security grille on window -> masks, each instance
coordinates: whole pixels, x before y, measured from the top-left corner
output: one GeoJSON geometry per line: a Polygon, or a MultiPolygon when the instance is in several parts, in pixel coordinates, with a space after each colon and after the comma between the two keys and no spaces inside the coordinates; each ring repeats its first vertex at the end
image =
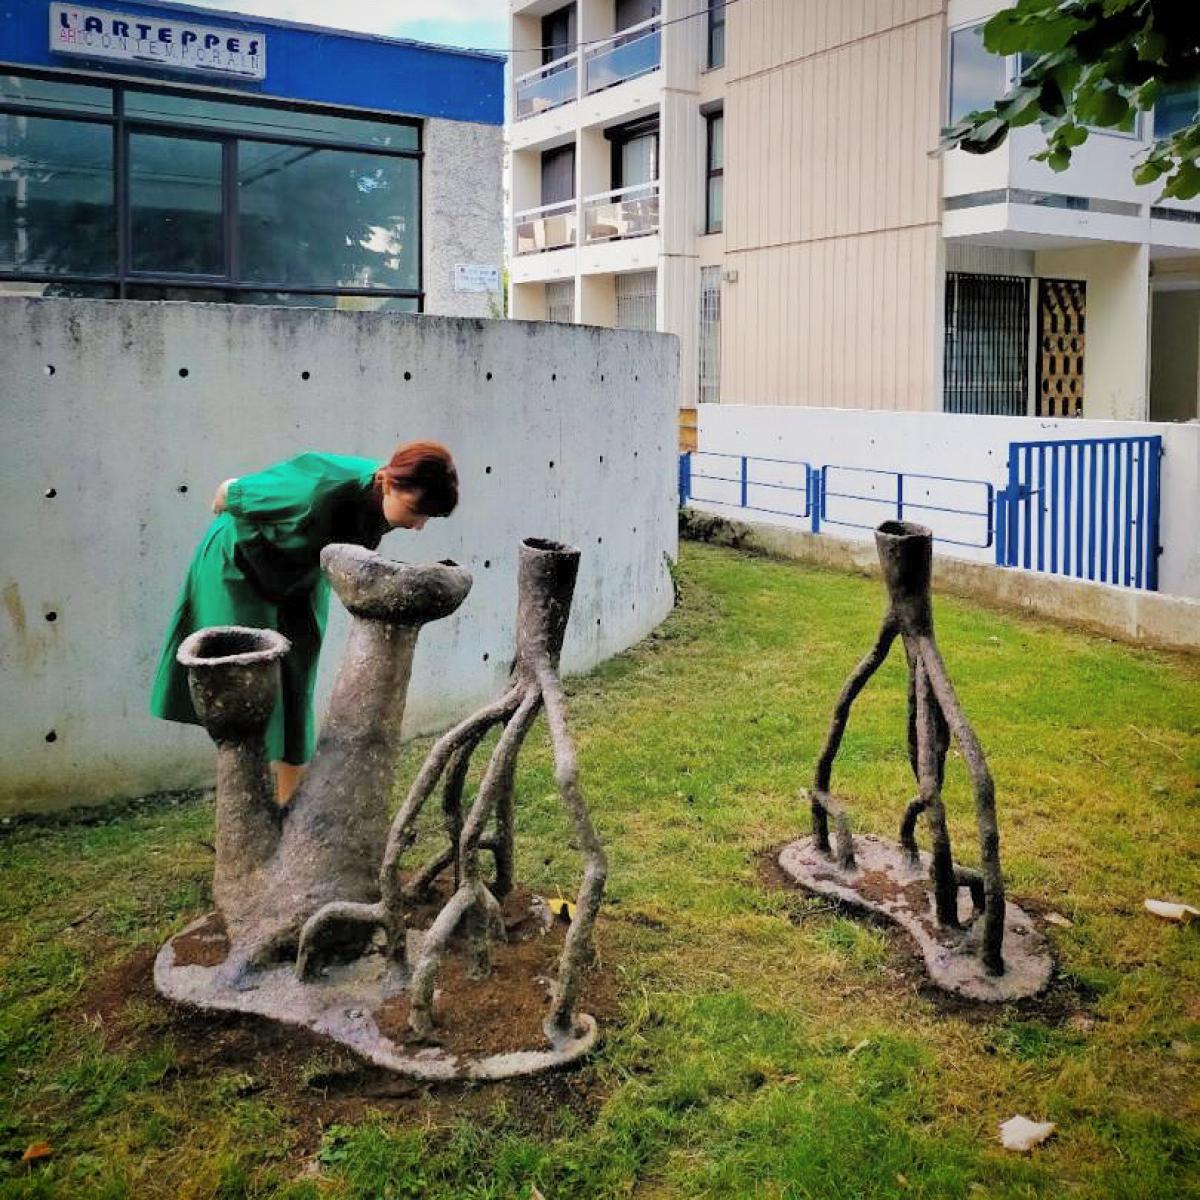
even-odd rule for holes
{"type": "Polygon", "coordinates": [[[616,327],[624,329],[656,331],[656,271],[647,271],[616,276],[616,327]]]}
{"type": "Polygon", "coordinates": [[[720,401],[720,328],[721,314],[720,267],[714,266],[701,268],[700,330],[699,335],[699,399],[701,403],[720,401]]]}
{"type": "Polygon", "coordinates": [[[1027,278],[950,272],[946,277],[945,306],[944,406],[948,412],[1025,416],[1029,406],[1029,348],[1030,282],[1027,278]]]}
{"type": "Polygon", "coordinates": [[[574,313],[574,280],[548,282],[545,286],[547,321],[557,323],[573,323],[575,318],[574,313]]]}

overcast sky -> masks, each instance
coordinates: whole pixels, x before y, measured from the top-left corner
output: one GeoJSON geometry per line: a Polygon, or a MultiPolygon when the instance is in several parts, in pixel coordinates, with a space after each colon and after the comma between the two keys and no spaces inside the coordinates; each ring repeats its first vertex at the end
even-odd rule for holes
{"type": "Polygon", "coordinates": [[[407,37],[444,44],[489,49],[503,48],[507,41],[507,0],[194,0],[200,6],[393,36],[407,37]]]}

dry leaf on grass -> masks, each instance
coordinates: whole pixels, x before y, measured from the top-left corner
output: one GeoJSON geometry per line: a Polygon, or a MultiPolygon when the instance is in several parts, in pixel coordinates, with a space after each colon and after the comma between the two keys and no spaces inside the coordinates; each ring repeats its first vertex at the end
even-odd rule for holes
{"type": "Polygon", "coordinates": [[[1200,910],[1190,905],[1151,899],[1145,899],[1144,904],[1145,910],[1165,920],[1182,923],[1190,923],[1200,917],[1200,910]]]}
{"type": "Polygon", "coordinates": [[[28,1145],[21,1158],[21,1162],[32,1162],[50,1157],[53,1153],[53,1148],[49,1142],[43,1141],[37,1141],[28,1145]]]}

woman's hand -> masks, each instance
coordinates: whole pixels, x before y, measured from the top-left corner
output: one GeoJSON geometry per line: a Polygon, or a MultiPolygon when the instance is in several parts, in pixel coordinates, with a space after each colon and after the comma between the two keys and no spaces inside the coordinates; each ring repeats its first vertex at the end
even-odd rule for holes
{"type": "Polygon", "coordinates": [[[236,477],[225,480],[221,483],[215,493],[212,503],[212,511],[219,516],[225,510],[227,497],[227,492],[229,485],[235,481],[236,477]]]}

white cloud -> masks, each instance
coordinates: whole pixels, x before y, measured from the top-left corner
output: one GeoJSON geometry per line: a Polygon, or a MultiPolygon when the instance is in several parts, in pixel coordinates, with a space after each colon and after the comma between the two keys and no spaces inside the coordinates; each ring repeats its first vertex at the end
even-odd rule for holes
{"type": "Polygon", "coordinates": [[[384,34],[401,32],[404,26],[419,22],[436,22],[471,24],[505,22],[507,17],[506,0],[198,0],[205,6],[312,24],[384,34]]]}

